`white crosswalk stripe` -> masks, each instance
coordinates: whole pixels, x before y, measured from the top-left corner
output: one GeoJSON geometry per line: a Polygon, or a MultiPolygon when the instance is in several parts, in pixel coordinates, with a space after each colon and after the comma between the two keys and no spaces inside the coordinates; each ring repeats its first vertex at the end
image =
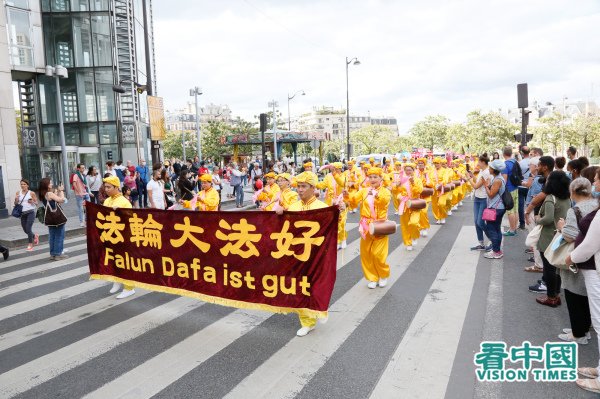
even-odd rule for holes
{"type": "MultiPolygon", "coordinates": [[[[467,246],[473,233],[473,226],[464,226],[453,240],[455,245],[441,266],[436,278],[394,353],[389,353],[391,360],[373,388],[372,397],[440,397],[444,395],[474,282],[479,253],[471,253],[467,246]],[[419,390],[423,379],[432,375],[426,362],[416,370],[407,361],[424,352],[422,359],[439,358],[437,368],[447,370],[436,383],[419,390]]],[[[421,240],[412,252],[407,252],[401,243],[391,248],[388,260],[393,270],[386,289],[368,290],[364,279],[353,280],[331,305],[329,321],[320,325],[306,337],[298,338],[289,330],[290,337],[256,368],[247,371],[228,394],[227,398],[281,398],[294,397],[320,372],[334,354],[339,351],[371,312],[377,311],[378,305],[409,273],[405,273],[425,251],[435,250],[433,242],[445,226],[432,226],[429,237],[421,240]]],[[[220,355],[222,351],[273,317],[271,313],[238,309],[185,336],[182,340],[138,362],[134,360],[124,372],[82,394],[87,398],[149,398],[160,393],[194,371],[196,367],[220,355]]],[[[149,333],[205,305],[191,298],[169,298],[168,302],[152,308],[146,307],[128,319],[111,322],[81,338],[72,339],[62,346],[26,360],[0,375],[0,397],[13,397],[59,379],[64,375],[89,362],[97,362],[101,355],[120,351],[118,347],[149,333]]],[[[149,300],[149,291],[140,290],[133,296],[121,301],[108,294],[110,283],[92,280],[37,296],[31,296],[11,305],[0,307],[0,321],[20,317],[25,313],[43,308],[105,286],[106,297],[87,303],[74,303],[62,312],[39,316],[29,324],[23,323],[0,335],[0,356],[18,345],[40,344],[46,335],[93,317],[102,320],[103,313],[119,311],[114,307],[133,309],[149,300]]],[[[45,252],[12,260],[0,265],[0,280],[8,282],[0,292],[0,299],[25,290],[37,288],[78,276],[85,276],[88,269],[75,263],[87,260],[87,255],[78,255],[65,260],[18,269],[14,268],[50,256],[45,252]],[[69,270],[48,276],[42,272],[63,267],[69,270]],[[13,269],[7,273],[1,274],[4,265],[13,269]],[[21,279],[14,284],[9,284],[11,279],[21,279]],[[22,282],[29,275],[31,280],[22,282]]],[[[353,235],[346,248],[337,252],[337,274],[360,272],[358,224],[350,221],[346,227],[353,235]]],[[[82,250],[86,245],[83,238],[68,240],[67,248],[72,251],[82,250]]]]}

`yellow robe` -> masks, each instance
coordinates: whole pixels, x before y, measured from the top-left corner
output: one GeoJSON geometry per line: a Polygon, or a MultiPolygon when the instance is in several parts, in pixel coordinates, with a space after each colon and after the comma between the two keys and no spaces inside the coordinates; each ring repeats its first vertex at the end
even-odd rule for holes
{"type": "MultiPolygon", "coordinates": [[[[313,197],[306,204],[301,200],[296,201],[289,206],[288,211],[303,211],[317,209],[326,208],[327,204],[313,197]]],[[[317,317],[299,315],[299,319],[302,327],[314,327],[317,321],[317,317]]]]}
{"type": "Polygon", "coordinates": [[[398,212],[399,205],[399,201],[398,197],[400,190],[400,188],[396,185],[399,184],[404,173],[402,169],[397,169],[392,172],[392,176],[391,191],[392,192],[393,204],[395,212],[398,212]]]}
{"type": "Polygon", "coordinates": [[[404,246],[412,246],[412,240],[419,238],[420,234],[419,226],[420,218],[420,210],[412,210],[408,208],[408,204],[402,200],[413,199],[420,199],[420,195],[423,190],[423,185],[422,181],[419,177],[415,176],[413,178],[413,184],[408,181],[401,185],[399,194],[400,204],[405,209],[400,209],[401,214],[400,218],[400,222],[404,246]]]}
{"type": "MultiPolygon", "coordinates": [[[[328,206],[337,205],[338,199],[341,195],[344,189],[345,182],[344,179],[345,177],[342,173],[336,174],[331,173],[326,175],[324,180],[316,185],[317,189],[326,189],[325,198],[325,202],[328,206]]],[[[346,208],[345,210],[340,212],[338,223],[338,245],[347,239],[346,225],[348,209],[346,208]]]]}
{"type": "Polygon", "coordinates": [[[448,193],[444,190],[440,189],[436,189],[439,185],[443,185],[448,184],[447,175],[443,168],[438,169],[434,169],[431,174],[430,179],[434,186],[434,193],[432,197],[432,212],[436,220],[441,220],[447,218],[447,213],[446,204],[448,200],[448,193]]]}
{"type": "Polygon", "coordinates": [[[289,188],[285,188],[287,189],[282,190],[280,196],[279,204],[284,210],[288,210],[291,205],[299,200],[298,194],[294,191],[289,188]]]}
{"type": "MultiPolygon", "coordinates": [[[[132,208],[132,204],[120,193],[116,195],[106,198],[103,205],[107,207],[126,208],[132,208]]],[[[135,287],[132,285],[123,284],[123,290],[131,290],[135,287]]]]}
{"type": "Polygon", "coordinates": [[[385,263],[388,255],[389,236],[372,236],[368,231],[368,224],[375,220],[386,220],[391,196],[391,192],[386,188],[382,186],[376,189],[376,194],[373,201],[375,214],[372,215],[368,198],[371,188],[364,188],[355,193],[349,194],[348,201],[351,208],[356,208],[360,203],[361,227],[361,235],[360,250],[361,262],[364,276],[367,280],[376,282],[383,278],[388,278],[390,274],[389,264],[385,263]],[[367,231],[363,231],[366,226],[367,231]]]}
{"type": "Polygon", "coordinates": [[[277,195],[281,190],[277,184],[274,183],[270,185],[266,185],[261,193],[257,198],[257,199],[263,203],[264,209],[262,210],[269,211],[273,210],[273,209],[277,195]]]}
{"type": "MultiPolygon", "coordinates": [[[[426,207],[420,210],[419,230],[426,230],[430,228],[430,224],[428,214],[428,210],[433,198],[432,196],[426,198],[426,207]]],[[[419,170],[415,171],[421,180],[423,188],[433,188],[434,185],[431,179],[431,170],[427,168],[422,172],[419,170]]]]}
{"type": "Polygon", "coordinates": [[[217,211],[219,203],[219,193],[213,188],[211,187],[207,190],[203,190],[199,192],[197,201],[196,205],[200,211],[217,211]]]}

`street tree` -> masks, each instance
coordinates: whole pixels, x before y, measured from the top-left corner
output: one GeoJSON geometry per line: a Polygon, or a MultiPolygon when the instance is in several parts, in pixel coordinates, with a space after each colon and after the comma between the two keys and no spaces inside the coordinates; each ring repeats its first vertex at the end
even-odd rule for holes
{"type": "Polygon", "coordinates": [[[440,115],[430,115],[415,124],[409,131],[413,144],[418,147],[426,148],[433,151],[434,147],[441,148],[446,148],[447,136],[450,121],[446,116],[440,115]]]}
{"type": "Polygon", "coordinates": [[[473,110],[467,116],[467,121],[465,125],[465,138],[463,142],[458,144],[462,146],[467,146],[472,150],[479,153],[489,151],[498,150],[514,141],[513,135],[518,131],[518,127],[503,117],[500,113],[492,111],[485,113],[480,110],[473,110]]]}
{"type": "Polygon", "coordinates": [[[353,153],[356,155],[364,154],[388,152],[391,144],[393,143],[397,136],[395,132],[389,128],[384,126],[370,125],[351,132],[350,139],[354,147],[353,153]]]}

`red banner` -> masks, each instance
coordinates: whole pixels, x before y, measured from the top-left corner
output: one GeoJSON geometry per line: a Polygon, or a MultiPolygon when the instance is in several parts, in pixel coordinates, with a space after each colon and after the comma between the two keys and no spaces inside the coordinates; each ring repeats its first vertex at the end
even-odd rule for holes
{"type": "Polygon", "coordinates": [[[286,212],[281,216],[271,212],[214,212],[166,211],[142,209],[115,209],[88,203],[86,205],[89,266],[91,278],[130,284],[141,288],[196,298],[213,303],[240,308],[258,309],[281,313],[295,312],[301,315],[323,317],[328,308],[336,276],[336,257],[338,209],[334,207],[302,212],[286,212]]]}

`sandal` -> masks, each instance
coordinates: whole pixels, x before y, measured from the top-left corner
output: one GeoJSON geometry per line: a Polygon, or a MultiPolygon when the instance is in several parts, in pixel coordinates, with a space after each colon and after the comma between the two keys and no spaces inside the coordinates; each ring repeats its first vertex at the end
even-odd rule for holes
{"type": "Polygon", "coordinates": [[[537,273],[541,273],[543,272],[543,268],[537,267],[536,265],[532,265],[524,268],[524,271],[528,272],[537,273]]]}
{"type": "Polygon", "coordinates": [[[598,376],[598,372],[597,368],[593,367],[581,367],[577,369],[578,373],[585,377],[592,378],[597,378],[598,376]]]}
{"type": "Polygon", "coordinates": [[[34,245],[39,245],[39,235],[37,234],[35,234],[34,239],[34,245]]]}
{"type": "Polygon", "coordinates": [[[598,393],[600,393],[600,382],[595,378],[593,379],[580,379],[576,380],[576,384],[581,388],[588,391],[598,393]]]}

